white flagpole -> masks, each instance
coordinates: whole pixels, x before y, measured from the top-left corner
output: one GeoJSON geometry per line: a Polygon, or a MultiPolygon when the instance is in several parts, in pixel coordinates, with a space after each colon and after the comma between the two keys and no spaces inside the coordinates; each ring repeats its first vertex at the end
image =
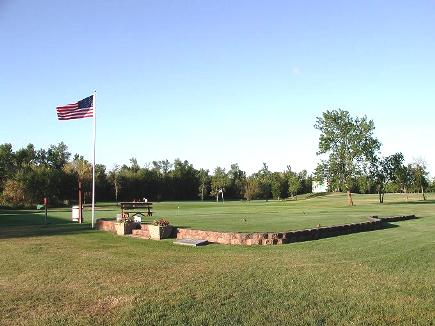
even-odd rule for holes
{"type": "Polygon", "coordinates": [[[95,147],[96,139],[96,91],[94,91],[93,102],[93,159],[92,180],[92,228],[94,228],[95,214],[95,155],[96,149],[95,151],[96,145],[95,147]]]}

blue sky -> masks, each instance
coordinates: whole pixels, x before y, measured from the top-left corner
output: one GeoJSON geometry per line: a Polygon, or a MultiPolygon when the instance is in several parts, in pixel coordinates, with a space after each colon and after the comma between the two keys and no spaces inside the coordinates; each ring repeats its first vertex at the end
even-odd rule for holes
{"type": "Polygon", "coordinates": [[[210,170],[219,165],[227,168],[236,162],[249,173],[257,171],[265,161],[273,171],[283,170],[288,164],[297,170],[313,170],[317,162],[318,133],[313,127],[317,116],[327,109],[347,109],[354,115],[366,115],[375,122],[377,136],[383,144],[382,151],[387,155],[401,150],[408,161],[421,157],[427,161],[431,174],[435,175],[434,129],[435,23],[435,1],[161,1],[0,1],[0,37],[2,41],[0,83],[0,108],[2,115],[0,143],[11,142],[16,149],[32,142],[37,148],[64,141],[72,152],[91,158],[92,119],[58,122],[54,107],[82,99],[97,89],[97,161],[111,168],[116,163],[126,163],[135,156],[141,166],[153,160],[180,158],[210,170]]]}

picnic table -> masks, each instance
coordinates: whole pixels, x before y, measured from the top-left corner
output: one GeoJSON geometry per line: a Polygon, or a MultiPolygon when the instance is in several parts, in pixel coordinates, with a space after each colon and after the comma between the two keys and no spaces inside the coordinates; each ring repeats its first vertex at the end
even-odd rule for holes
{"type": "Polygon", "coordinates": [[[119,204],[121,207],[121,212],[122,216],[125,216],[125,213],[128,217],[130,213],[133,213],[133,217],[135,215],[140,215],[138,214],[145,216],[152,216],[153,213],[152,208],[152,202],[120,202],[119,204]]]}

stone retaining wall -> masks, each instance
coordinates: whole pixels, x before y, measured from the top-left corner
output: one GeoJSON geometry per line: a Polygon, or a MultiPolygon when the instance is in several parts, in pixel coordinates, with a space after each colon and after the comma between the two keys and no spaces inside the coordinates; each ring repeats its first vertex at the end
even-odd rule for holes
{"type": "Polygon", "coordinates": [[[98,219],[96,221],[96,229],[99,230],[107,231],[109,232],[116,233],[115,225],[115,221],[112,220],[98,219]]]}
{"type": "MultiPolygon", "coordinates": [[[[174,232],[173,236],[180,239],[206,240],[212,243],[239,245],[272,245],[313,240],[347,234],[374,230],[383,228],[389,222],[401,221],[416,218],[414,214],[413,215],[399,216],[381,217],[373,216],[369,217],[368,221],[346,224],[299,230],[282,232],[223,232],[178,228],[174,227],[174,232]]],[[[98,219],[96,223],[96,229],[116,233],[115,226],[115,221],[109,220],[98,219]]],[[[148,224],[141,224],[141,229],[132,230],[132,236],[149,239],[148,224]]]]}
{"type": "MultiPolygon", "coordinates": [[[[113,233],[117,234],[115,226],[116,221],[114,220],[97,219],[96,224],[96,229],[113,233]]],[[[134,226],[131,227],[126,230],[126,234],[131,234],[135,236],[148,239],[149,237],[148,225],[146,224],[141,224],[141,228],[139,229],[135,229],[134,226]]]]}
{"type": "Polygon", "coordinates": [[[394,216],[380,217],[374,216],[374,218],[378,218],[386,222],[393,222],[407,220],[411,219],[415,219],[417,217],[414,215],[406,215],[404,216],[394,216]]]}
{"type": "Polygon", "coordinates": [[[212,243],[242,245],[271,245],[313,240],[323,238],[330,237],[352,233],[368,231],[383,228],[386,222],[400,221],[415,218],[415,215],[407,216],[396,216],[381,218],[375,216],[369,217],[369,221],[332,226],[307,229],[294,231],[280,232],[247,233],[233,232],[222,232],[186,229],[177,229],[177,239],[182,239],[207,240],[212,243]]]}
{"type": "Polygon", "coordinates": [[[149,234],[148,224],[141,224],[141,229],[136,229],[132,231],[132,236],[141,238],[148,239],[150,238],[150,232],[149,234]]]}

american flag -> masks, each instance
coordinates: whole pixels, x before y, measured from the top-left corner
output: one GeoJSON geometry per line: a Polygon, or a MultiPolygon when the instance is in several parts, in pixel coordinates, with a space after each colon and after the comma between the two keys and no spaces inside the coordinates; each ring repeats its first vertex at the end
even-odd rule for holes
{"type": "Polygon", "coordinates": [[[58,120],[65,120],[78,119],[90,117],[93,117],[94,108],[93,107],[93,95],[92,95],[84,99],[75,103],[69,104],[62,106],[56,108],[58,120]]]}

